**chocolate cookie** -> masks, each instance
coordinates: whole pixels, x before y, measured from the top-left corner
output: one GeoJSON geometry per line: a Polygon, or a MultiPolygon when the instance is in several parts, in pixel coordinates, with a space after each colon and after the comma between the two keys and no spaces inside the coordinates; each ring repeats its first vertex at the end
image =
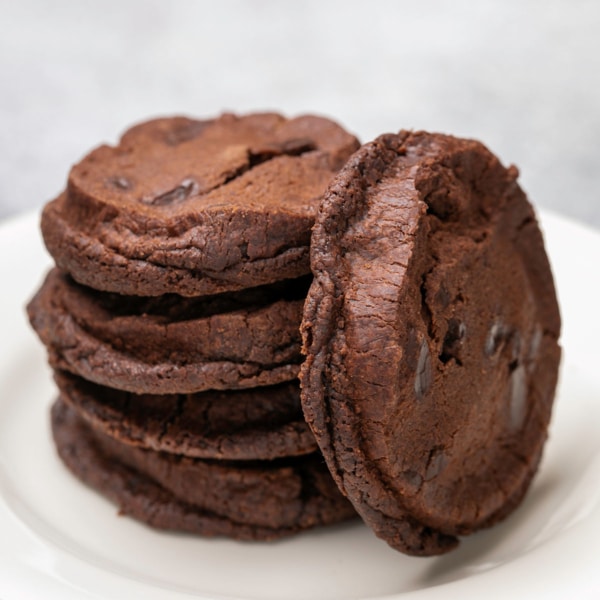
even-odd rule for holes
{"type": "Polygon", "coordinates": [[[311,527],[338,522],[356,516],[352,506],[342,497],[319,458],[314,456],[284,463],[257,463],[245,466],[234,463],[213,463],[136,449],[119,443],[90,429],[67,405],[57,401],[52,410],[52,428],[59,455],[68,468],[80,479],[119,505],[121,512],[158,528],[185,531],[209,536],[224,535],[239,539],[267,540],[282,537],[311,527]],[[166,486],[160,485],[154,478],[160,479],[166,486]],[[177,495],[166,488],[176,488],[177,495]],[[152,471],[152,478],[143,472],[152,471]]]}
{"type": "Polygon", "coordinates": [[[302,415],[298,381],[271,386],[238,391],[209,391],[187,395],[138,395],[97,385],[64,372],[55,372],[55,379],[63,401],[76,409],[77,413],[95,429],[124,443],[149,449],[193,457],[235,460],[267,460],[311,453],[317,450],[316,442],[302,415]]]}
{"type": "Polygon", "coordinates": [[[505,169],[481,143],[436,134],[402,132],[379,137],[356,152],[329,188],[319,212],[312,239],[311,266],[315,277],[305,307],[303,330],[306,359],[301,375],[303,409],[335,480],[367,523],[394,548],[417,556],[443,553],[457,544],[456,536],[468,534],[506,516],[520,501],[538,465],[547,434],[560,357],[559,338],[560,322],[553,280],[534,213],[516,182],[516,168],[505,169]]]}
{"type": "Polygon", "coordinates": [[[358,146],[357,140],[332,121],[310,115],[289,120],[277,114],[256,114],[242,117],[226,114],[214,120],[199,121],[181,117],[159,119],[138,125],[125,133],[116,147],[101,145],[71,169],[66,192],[45,207],[41,222],[44,240],[57,265],[80,282],[94,288],[131,295],[160,295],[171,291],[185,296],[207,295],[250,287],[308,274],[310,231],[320,198],[333,175],[358,146]]]}
{"type": "Polygon", "coordinates": [[[153,298],[135,297],[96,291],[76,283],[56,269],[51,271],[28,307],[30,321],[48,350],[50,363],[56,368],[70,371],[91,381],[132,392],[158,394],[189,393],[209,389],[235,389],[274,384],[296,378],[301,360],[299,327],[309,279],[303,278],[210,297],[190,298],[168,295],[153,298]]]}

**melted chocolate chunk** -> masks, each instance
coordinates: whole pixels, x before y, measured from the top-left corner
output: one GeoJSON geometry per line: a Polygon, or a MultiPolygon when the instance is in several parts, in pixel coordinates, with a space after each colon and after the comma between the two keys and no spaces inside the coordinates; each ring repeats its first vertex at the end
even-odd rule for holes
{"type": "Polygon", "coordinates": [[[133,184],[128,178],[116,176],[117,177],[112,177],[108,179],[108,183],[113,186],[121,190],[129,190],[133,188],[133,184]]]}
{"type": "Polygon", "coordinates": [[[184,201],[198,193],[199,189],[197,182],[193,179],[189,178],[184,180],[176,187],[164,193],[154,197],[146,198],[142,198],[141,201],[146,204],[153,206],[167,206],[184,201]]]}
{"type": "Polygon", "coordinates": [[[429,390],[432,384],[432,365],[430,352],[426,340],[423,340],[420,348],[415,379],[414,388],[417,398],[423,397],[429,390]]]}
{"type": "Polygon", "coordinates": [[[446,335],[445,335],[441,354],[439,358],[444,363],[446,363],[453,358],[460,366],[462,364],[461,353],[462,345],[466,332],[466,326],[463,322],[453,318],[448,320],[448,326],[446,335]]]}

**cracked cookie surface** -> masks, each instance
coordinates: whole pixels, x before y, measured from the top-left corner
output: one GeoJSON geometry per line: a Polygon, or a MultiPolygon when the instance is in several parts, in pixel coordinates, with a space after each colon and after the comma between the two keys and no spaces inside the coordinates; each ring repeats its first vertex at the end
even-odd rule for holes
{"type": "Polygon", "coordinates": [[[311,115],[290,119],[271,113],[238,116],[226,114],[214,120],[201,121],[180,117],[157,119],[134,127],[125,133],[117,146],[99,146],[71,169],[66,191],[44,208],[41,225],[44,240],[57,265],[80,282],[96,289],[131,295],[159,295],[167,293],[196,296],[252,287],[309,273],[309,234],[321,196],[334,174],[358,146],[356,138],[331,121],[311,115]]]}
{"type": "Polygon", "coordinates": [[[547,434],[560,357],[560,319],[552,277],[533,210],[516,182],[516,168],[507,169],[480,143],[437,134],[403,132],[381,136],[356,152],[329,188],[316,220],[311,247],[311,262],[314,278],[304,310],[303,336],[306,359],[301,371],[303,409],[336,482],[374,531],[396,549],[414,555],[440,554],[456,546],[457,538],[503,519],[521,500],[537,468],[547,434]]]}

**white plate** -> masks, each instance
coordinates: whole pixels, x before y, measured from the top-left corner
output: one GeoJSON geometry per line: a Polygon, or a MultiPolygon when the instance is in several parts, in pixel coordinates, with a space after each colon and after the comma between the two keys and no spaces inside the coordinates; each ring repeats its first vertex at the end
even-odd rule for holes
{"type": "Polygon", "coordinates": [[[116,513],[113,506],[75,480],[57,460],[49,434],[48,407],[55,396],[43,349],[25,321],[24,306],[50,262],[42,247],[34,214],[14,220],[0,227],[1,336],[0,355],[0,597],[4,600],[20,598],[68,599],[81,598],[149,599],[218,598],[292,599],[383,598],[447,599],[452,598],[600,598],[600,379],[600,328],[596,314],[600,295],[597,289],[600,234],[556,216],[543,214],[543,224],[558,285],[564,321],[562,374],[551,433],[542,467],[523,505],[503,524],[463,540],[459,550],[439,558],[410,558],[394,552],[360,523],[326,528],[273,544],[241,543],[156,532],[116,513]]]}

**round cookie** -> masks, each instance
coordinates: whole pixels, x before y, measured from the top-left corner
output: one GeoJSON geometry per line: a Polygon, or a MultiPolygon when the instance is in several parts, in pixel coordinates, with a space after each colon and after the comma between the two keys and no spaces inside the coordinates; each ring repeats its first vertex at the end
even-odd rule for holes
{"type": "Polygon", "coordinates": [[[308,274],[310,231],[320,198],[332,177],[358,145],[356,138],[331,121],[310,115],[291,119],[267,113],[242,116],[225,114],[215,120],[200,121],[181,117],[157,119],[134,127],[125,133],[117,146],[99,146],[71,169],[66,192],[44,207],[41,224],[44,240],[57,265],[78,281],[96,289],[131,295],[159,295],[170,292],[186,296],[204,295],[251,287],[308,274]]]}
{"type": "Polygon", "coordinates": [[[54,376],[63,401],[76,410],[80,417],[95,429],[123,443],[153,450],[200,458],[236,460],[264,460],[308,454],[317,451],[316,442],[302,415],[299,386],[297,381],[266,387],[235,391],[208,391],[187,395],[138,395],[97,385],[64,372],[57,371],[54,376]]]}
{"type": "Polygon", "coordinates": [[[311,262],[314,278],[305,307],[302,335],[307,359],[301,371],[303,409],[336,482],[374,532],[396,549],[416,556],[443,553],[456,545],[457,537],[491,525],[508,514],[520,502],[538,465],[547,433],[560,359],[560,320],[552,277],[534,212],[516,182],[516,168],[505,169],[481,143],[437,134],[403,132],[382,136],[359,149],[332,183],[320,209],[312,238],[311,262]]]}
{"type": "Polygon", "coordinates": [[[52,431],[60,458],[78,478],[116,503],[121,512],[157,528],[182,531],[208,536],[220,535],[245,540],[272,540],[316,526],[339,522],[356,516],[352,506],[339,492],[318,456],[275,466],[268,463],[258,463],[241,466],[237,463],[218,464],[183,458],[178,462],[175,457],[119,445],[113,440],[93,431],[65,403],[57,402],[52,409],[52,431]],[[121,457],[154,472],[169,485],[178,489],[179,497],[136,468],[121,461],[121,457]],[[210,490],[195,487],[201,481],[210,482],[210,490]],[[203,506],[194,503],[200,498],[203,506]],[[191,502],[181,499],[190,496],[191,502]]]}
{"type": "Polygon", "coordinates": [[[30,321],[48,350],[50,363],[56,368],[70,371],[96,383],[137,393],[162,394],[191,393],[208,389],[237,389],[274,384],[296,378],[301,360],[299,329],[309,278],[302,278],[210,297],[190,298],[168,295],[153,298],[126,296],[94,290],[76,283],[68,276],[54,268],[28,306],[30,321]]]}

